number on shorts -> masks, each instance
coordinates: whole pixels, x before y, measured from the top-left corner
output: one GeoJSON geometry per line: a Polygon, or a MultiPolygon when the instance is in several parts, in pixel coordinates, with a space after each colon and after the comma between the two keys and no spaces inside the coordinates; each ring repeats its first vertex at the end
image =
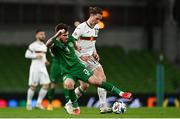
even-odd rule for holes
{"type": "Polygon", "coordinates": [[[87,75],[89,76],[90,74],[90,72],[86,69],[84,69],[83,72],[87,75]]]}

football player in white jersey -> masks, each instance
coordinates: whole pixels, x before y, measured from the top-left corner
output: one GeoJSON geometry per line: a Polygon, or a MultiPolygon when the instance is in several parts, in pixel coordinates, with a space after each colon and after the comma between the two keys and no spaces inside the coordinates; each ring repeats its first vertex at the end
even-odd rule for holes
{"type": "Polygon", "coordinates": [[[38,85],[38,84],[42,85],[41,89],[40,89],[37,101],[36,107],[40,109],[45,109],[41,104],[44,97],[46,96],[50,81],[48,73],[46,68],[46,64],[48,64],[48,62],[46,58],[47,47],[46,46],[44,43],[45,37],[45,32],[42,30],[38,29],[36,32],[35,39],[36,37],[36,41],[35,41],[28,46],[30,47],[26,50],[25,57],[32,60],[29,73],[29,88],[27,92],[27,104],[26,109],[28,110],[32,110],[32,108],[31,104],[33,96],[34,96],[35,90],[38,85]]]}
{"type": "MultiPolygon", "coordinates": [[[[98,23],[101,21],[102,17],[102,9],[98,7],[90,7],[89,10],[89,15],[90,15],[88,20],[78,25],[74,31],[72,35],[77,41],[77,45],[79,45],[79,46],[77,50],[77,54],[82,61],[90,68],[99,80],[101,80],[106,81],[106,77],[102,67],[100,63],[99,64],[99,59],[100,59],[95,47],[96,40],[98,36],[99,28],[98,23]]],[[[107,93],[105,89],[101,88],[98,87],[97,90],[99,96],[100,106],[100,113],[106,113],[111,112],[111,108],[108,107],[106,101],[106,97],[107,93]]],[[[83,92],[85,92],[89,86],[88,84],[81,81],[80,82],[80,86],[76,88],[76,90],[75,91],[77,96],[81,96],[83,92]]],[[[131,95],[131,93],[129,93],[125,92],[122,96],[123,97],[130,97],[131,95]]]]}

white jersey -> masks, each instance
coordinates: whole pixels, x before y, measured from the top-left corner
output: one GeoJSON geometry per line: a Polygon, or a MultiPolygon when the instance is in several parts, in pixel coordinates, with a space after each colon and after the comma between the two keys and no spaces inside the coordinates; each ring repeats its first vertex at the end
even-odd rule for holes
{"type": "Polygon", "coordinates": [[[46,56],[47,49],[46,45],[42,42],[38,41],[35,41],[29,45],[29,47],[26,52],[25,57],[28,58],[32,59],[31,65],[30,67],[29,84],[30,85],[32,84],[37,85],[38,83],[42,84],[49,83],[50,79],[49,81],[49,77],[46,67],[45,62],[47,61],[46,56]],[[41,59],[38,59],[37,57],[37,53],[42,53],[42,55],[43,55],[41,59]]]}
{"type": "Polygon", "coordinates": [[[75,39],[77,39],[79,44],[81,48],[80,55],[92,55],[95,50],[96,50],[95,47],[96,40],[98,36],[99,28],[98,24],[93,27],[93,28],[88,25],[87,22],[82,22],[84,23],[79,24],[76,28],[72,35],[75,39]]]}

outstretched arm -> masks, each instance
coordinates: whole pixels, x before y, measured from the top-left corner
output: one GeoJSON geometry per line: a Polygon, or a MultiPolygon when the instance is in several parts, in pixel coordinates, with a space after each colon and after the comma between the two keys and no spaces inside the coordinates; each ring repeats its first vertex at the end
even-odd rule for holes
{"type": "Polygon", "coordinates": [[[65,31],[66,30],[62,29],[60,30],[52,37],[46,42],[46,46],[49,47],[50,47],[54,44],[53,43],[52,39],[56,38],[61,34],[65,32],[65,31]]]}
{"type": "Polygon", "coordinates": [[[34,59],[40,59],[44,56],[43,55],[42,53],[36,53],[32,51],[29,49],[27,49],[25,54],[25,58],[34,59]]]}

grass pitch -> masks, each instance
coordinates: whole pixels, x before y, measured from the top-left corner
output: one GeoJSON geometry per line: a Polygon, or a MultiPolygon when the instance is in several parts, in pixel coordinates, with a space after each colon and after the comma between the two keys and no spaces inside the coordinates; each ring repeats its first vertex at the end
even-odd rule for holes
{"type": "Polygon", "coordinates": [[[0,118],[180,118],[180,108],[172,108],[174,107],[168,108],[159,108],[161,107],[153,108],[144,108],[146,107],[140,108],[128,108],[126,112],[123,114],[116,114],[112,113],[106,114],[101,114],[99,113],[99,109],[95,108],[91,108],[81,107],[81,114],[77,116],[75,115],[68,115],[64,109],[65,108],[57,108],[52,111],[43,110],[35,109],[31,110],[33,111],[28,111],[24,108],[1,108],[0,111],[0,118]]]}

